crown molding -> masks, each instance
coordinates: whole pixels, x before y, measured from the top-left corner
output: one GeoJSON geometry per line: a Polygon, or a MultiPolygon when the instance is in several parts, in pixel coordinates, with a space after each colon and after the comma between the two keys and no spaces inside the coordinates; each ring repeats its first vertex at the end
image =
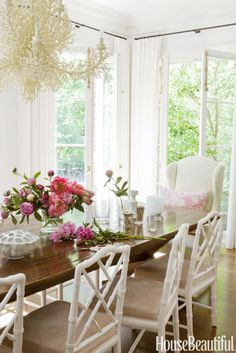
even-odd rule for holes
{"type": "MultiPolygon", "coordinates": [[[[192,9],[188,8],[182,13],[180,8],[177,12],[169,12],[167,17],[167,11],[163,11],[163,16],[156,16],[155,12],[149,12],[149,16],[142,16],[142,14],[135,16],[131,16],[99,4],[92,0],[64,0],[67,7],[70,18],[75,21],[99,28],[103,31],[109,31],[119,35],[132,38],[138,36],[177,31],[191,28],[195,28],[217,25],[224,23],[234,22],[235,18],[233,10],[229,15],[227,7],[220,11],[217,7],[210,16],[198,16],[195,18],[192,17],[192,9]]],[[[222,0],[214,0],[219,3],[222,0]]],[[[233,0],[226,0],[229,2],[233,0]]]]}
{"type": "Polygon", "coordinates": [[[130,22],[127,17],[117,12],[102,6],[99,6],[91,1],[90,1],[89,5],[85,0],[65,0],[65,4],[67,7],[68,12],[71,19],[91,26],[97,27],[101,29],[101,31],[110,31],[120,35],[127,36],[129,32],[129,26],[126,24],[130,22]]]}

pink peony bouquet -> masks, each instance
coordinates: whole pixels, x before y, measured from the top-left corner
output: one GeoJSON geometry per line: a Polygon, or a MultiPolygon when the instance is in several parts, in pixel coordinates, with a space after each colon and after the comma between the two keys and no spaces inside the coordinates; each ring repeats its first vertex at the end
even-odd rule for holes
{"type": "Polygon", "coordinates": [[[68,222],[60,225],[56,231],[51,234],[51,241],[54,243],[59,243],[63,241],[70,240],[75,240],[78,246],[85,246],[87,247],[92,246],[103,245],[120,241],[132,240],[136,239],[141,240],[146,239],[150,239],[150,237],[146,238],[144,236],[132,235],[126,234],[122,232],[115,232],[109,229],[103,229],[97,222],[95,218],[92,224],[85,223],[77,228],[75,224],[68,222]]]}
{"type": "Polygon", "coordinates": [[[75,224],[70,222],[66,222],[68,223],[61,224],[56,231],[54,231],[51,235],[51,239],[53,243],[57,243],[62,241],[65,240],[70,240],[75,239],[77,240],[77,244],[80,244],[87,241],[91,241],[94,237],[95,233],[93,231],[90,226],[86,225],[76,228],[75,224]]]}
{"type": "Polygon", "coordinates": [[[80,184],[75,181],[70,182],[67,178],[63,178],[59,176],[54,176],[54,171],[52,170],[48,171],[48,177],[45,179],[48,184],[44,186],[37,181],[41,174],[40,172],[36,173],[33,178],[29,178],[24,174],[20,174],[15,167],[13,173],[23,179],[20,189],[13,188],[5,193],[4,196],[1,214],[1,218],[4,219],[11,217],[13,223],[17,225],[17,216],[20,216],[20,223],[23,223],[25,219],[29,222],[30,216],[34,216],[37,221],[46,220],[46,223],[57,223],[57,219],[67,212],[76,209],[82,212],[84,211],[83,204],[92,205],[94,193],[87,190],[80,184]]]}

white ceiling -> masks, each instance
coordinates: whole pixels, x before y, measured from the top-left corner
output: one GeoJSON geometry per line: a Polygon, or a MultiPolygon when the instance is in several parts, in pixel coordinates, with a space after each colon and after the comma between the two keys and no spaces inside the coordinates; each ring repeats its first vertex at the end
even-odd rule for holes
{"type": "Polygon", "coordinates": [[[98,16],[108,17],[107,19],[128,29],[129,34],[135,34],[149,32],[160,32],[181,29],[195,28],[223,24],[232,22],[236,22],[236,0],[69,0],[75,4],[94,13],[98,16]]]}

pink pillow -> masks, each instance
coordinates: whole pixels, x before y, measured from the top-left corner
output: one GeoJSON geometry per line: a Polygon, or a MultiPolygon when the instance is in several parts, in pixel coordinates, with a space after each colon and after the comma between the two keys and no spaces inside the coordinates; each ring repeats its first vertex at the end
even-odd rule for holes
{"type": "Polygon", "coordinates": [[[207,204],[208,198],[210,194],[209,192],[187,192],[177,191],[169,189],[165,189],[163,190],[162,191],[162,195],[165,199],[165,206],[170,207],[179,207],[197,210],[203,210],[205,209],[207,204]]]}

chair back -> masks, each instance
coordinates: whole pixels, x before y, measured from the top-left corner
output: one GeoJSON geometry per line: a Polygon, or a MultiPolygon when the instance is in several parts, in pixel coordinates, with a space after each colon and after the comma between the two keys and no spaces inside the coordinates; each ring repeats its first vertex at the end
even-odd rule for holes
{"type": "Polygon", "coordinates": [[[210,194],[206,208],[207,211],[214,210],[220,210],[220,204],[222,191],[224,172],[224,165],[208,157],[193,156],[172,163],[168,165],[167,170],[167,184],[169,188],[177,191],[188,192],[209,192],[210,194]]]}
{"type": "Polygon", "coordinates": [[[3,286],[9,287],[9,289],[3,300],[1,301],[0,306],[0,315],[6,307],[13,295],[16,295],[15,312],[9,321],[0,334],[0,347],[5,338],[6,338],[13,342],[13,348],[12,353],[22,353],[23,326],[23,310],[24,300],[25,278],[25,274],[18,274],[4,278],[0,278],[0,287],[3,286]],[[10,333],[10,331],[13,327],[13,332],[10,333]]]}
{"type": "Polygon", "coordinates": [[[223,233],[223,226],[224,214],[216,211],[212,211],[204,218],[199,221],[195,235],[192,253],[189,268],[187,284],[187,287],[191,288],[192,291],[197,292],[203,289],[216,280],[217,267],[219,259],[223,233]]]}
{"type": "Polygon", "coordinates": [[[120,328],[123,309],[125,291],[130,249],[128,245],[118,247],[114,246],[107,246],[98,251],[93,257],[76,266],[73,290],[73,294],[69,317],[69,323],[66,347],[66,352],[79,352],[83,349],[111,331],[116,332],[113,335],[113,341],[119,339],[120,335],[120,328]],[[79,304],[79,296],[82,276],[86,279],[91,292],[88,297],[85,305],[79,304]],[[98,269],[105,278],[105,283],[100,289],[96,279],[91,279],[91,268],[98,269]],[[101,323],[99,320],[99,313],[106,316],[106,322],[101,323]],[[92,325],[94,333],[88,337],[88,331],[91,327],[92,325]],[[113,283],[115,284],[114,291],[109,291],[113,283]],[[115,311],[111,310],[111,306],[115,306],[115,311]]]}
{"type": "Polygon", "coordinates": [[[160,322],[167,322],[169,318],[172,314],[174,309],[177,304],[179,287],[184,259],[185,253],[185,243],[189,228],[189,224],[183,224],[180,228],[172,243],[172,247],[171,249],[167,267],[166,276],[164,281],[164,285],[162,294],[161,298],[159,314],[159,320],[164,320],[160,322]]]}

